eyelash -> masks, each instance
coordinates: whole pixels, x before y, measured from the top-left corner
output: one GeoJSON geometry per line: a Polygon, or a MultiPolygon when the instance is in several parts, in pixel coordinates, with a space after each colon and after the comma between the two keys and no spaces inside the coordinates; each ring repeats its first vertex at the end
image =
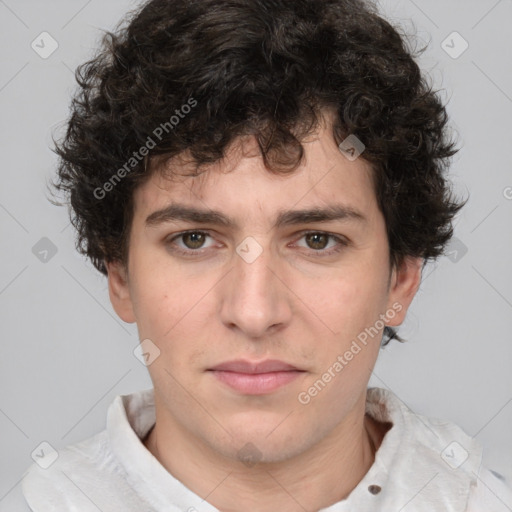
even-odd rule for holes
{"type": "MultiPolygon", "coordinates": [[[[339,244],[337,246],[328,250],[323,249],[319,250],[314,250],[312,249],[308,252],[315,257],[323,257],[332,255],[341,252],[349,244],[346,240],[340,237],[327,232],[319,231],[310,231],[306,232],[303,232],[299,240],[305,236],[314,234],[325,235],[334,240],[339,244]]],[[[194,257],[203,255],[209,249],[197,250],[191,249],[185,250],[173,246],[172,251],[187,257],[194,257]]],[[[176,240],[187,234],[199,234],[208,236],[213,238],[207,231],[189,230],[177,234],[166,240],[166,244],[171,245],[176,240]]]]}

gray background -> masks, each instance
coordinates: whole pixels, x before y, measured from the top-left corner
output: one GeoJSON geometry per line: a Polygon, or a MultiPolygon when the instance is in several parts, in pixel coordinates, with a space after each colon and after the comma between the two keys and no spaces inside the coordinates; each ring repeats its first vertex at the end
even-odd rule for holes
{"type": "MultiPolygon", "coordinates": [[[[74,89],[73,69],[87,58],[101,35],[100,28],[109,29],[137,2],[88,0],[32,1],[0,0],[0,94],[2,147],[0,201],[1,246],[0,295],[2,338],[0,365],[0,511],[26,510],[19,486],[25,470],[32,463],[31,452],[44,440],[57,449],[91,436],[105,427],[106,409],[115,396],[151,386],[146,368],[132,355],[138,340],[135,327],[118,320],[110,305],[105,279],[74,251],[74,236],[65,208],[54,207],[46,200],[46,180],[53,175],[56,160],[51,147],[51,136],[67,117],[70,92],[74,89]],[[42,31],[48,31],[60,46],[51,56],[43,60],[30,46],[42,31]],[[57,252],[45,254],[43,237],[50,239],[57,252]]],[[[512,166],[511,162],[512,70],[510,65],[512,0],[433,1],[385,1],[379,3],[386,16],[409,32],[417,30],[420,42],[431,42],[420,62],[446,100],[461,150],[455,158],[450,172],[456,191],[471,198],[456,224],[456,237],[449,254],[427,268],[420,289],[401,333],[410,340],[404,345],[394,342],[382,352],[370,384],[389,388],[417,413],[452,420],[483,444],[485,464],[512,479],[512,269],[512,166]],[[463,48],[456,35],[444,40],[455,30],[469,43],[469,48],[457,58],[447,55],[463,48]]]]}

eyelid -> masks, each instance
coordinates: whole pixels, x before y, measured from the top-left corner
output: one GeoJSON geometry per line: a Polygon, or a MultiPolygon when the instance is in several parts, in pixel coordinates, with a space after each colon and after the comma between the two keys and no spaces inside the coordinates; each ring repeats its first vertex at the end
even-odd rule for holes
{"type": "MultiPolygon", "coordinates": [[[[297,241],[309,234],[318,234],[325,235],[337,242],[337,246],[329,249],[325,249],[317,250],[304,248],[311,255],[320,257],[323,256],[327,256],[339,252],[343,248],[348,246],[350,242],[347,238],[341,235],[319,230],[310,230],[301,231],[295,234],[293,238],[297,241]]],[[[213,239],[210,230],[190,229],[177,233],[165,238],[165,243],[170,244],[176,240],[187,234],[193,233],[202,234],[213,239]]],[[[171,249],[175,252],[192,257],[201,255],[208,251],[210,248],[203,249],[201,248],[196,250],[192,249],[181,249],[180,247],[171,249]]]]}
{"type": "MultiPolygon", "coordinates": [[[[209,231],[196,229],[190,229],[192,230],[187,230],[176,233],[170,236],[165,238],[164,242],[167,244],[170,244],[176,240],[187,234],[194,233],[198,234],[202,234],[213,239],[213,237],[209,231]]],[[[187,254],[201,254],[206,250],[201,248],[196,250],[190,249],[185,249],[177,248],[176,251],[187,254]]]]}
{"type": "Polygon", "coordinates": [[[314,256],[327,256],[342,251],[340,250],[349,245],[349,240],[345,237],[341,235],[332,233],[326,231],[318,230],[313,230],[305,230],[298,233],[299,237],[297,240],[301,240],[305,236],[309,234],[319,234],[327,236],[331,239],[337,242],[337,246],[327,249],[317,250],[304,248],[308,251],[308,253],[314,256]]]}

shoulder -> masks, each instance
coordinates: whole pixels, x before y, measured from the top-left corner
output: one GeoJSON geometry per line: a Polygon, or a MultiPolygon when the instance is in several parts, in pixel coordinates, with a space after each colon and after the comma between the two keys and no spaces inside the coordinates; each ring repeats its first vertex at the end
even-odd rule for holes
{"type": "Polygon", "coordinates": [[[482,466],[477,477],[477,482],[470,495],[467,512],[510,512],[512,509],[512,486],[501,475],[482,466]]]}
{"type": "Polygon", "coordinates": [[[452,422],[419,414],[412,410],[395,395],[387,390],[372,387],[367,405],[367,412],[380,422],[389,422],[394,425],[385,435],[381,446],[376,455],[376,461],[382,469],[382,488],[386,487],[390,503],[395,503],[396,499],[415,495],[414,510],[441,510],[453,512],[512,512],[511,490],[506,482],[482,464],[483,450],[478,441],[452,422]]]}
{"type": "Polygon", "coordinates": [[[103,431],[82,442],[70,445],[57,451],[53,450],[49,445],[41,448],[39,453],[35,454],[37,461],[32,464],[26,472],[22,482],[22,493],[33,512],[81,511],[98,510],[93,496],[101,496],[110,493],[112,480],[116,478],[117,469],[115,460],[111,456],[108,445],[107,432],[103,431]]]}
{"type": "Polygon", "coordinates": [[[145,462],[151,469],[152,457],[140,444],[138,436],[145,433],[154,422],[154,406],[152,388],[127,395],[118,395],[111,404],[108,411],[106,429],[83,441],[69,445],[56,451],[47,443],[42,443],[33,456],[35,463],[30,466],[23,477],[22,490],[25,499],[33,512],[60,512],[64,510],[68,512],[84,512],[93,511],[112,512],[134,510],[144,510],[147,505],[142,497],[137,494],[137,473],[134,469],[139,469],[141,459],[146,458],[145,462]]]}

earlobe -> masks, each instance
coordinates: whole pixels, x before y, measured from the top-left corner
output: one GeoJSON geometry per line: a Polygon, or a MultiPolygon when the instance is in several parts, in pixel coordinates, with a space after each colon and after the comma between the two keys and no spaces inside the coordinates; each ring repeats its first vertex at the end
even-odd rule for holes
{"type": "Polygon", "coordinates": [[[388,307],[398,311],[394,318],[386,324],[390,326],[397,326],[401,324],[405,318],[408,309],[419,288],[424,260],[419,257],[405,257],[402,263],[396,268],[392,272],[389,294],[388,307]]]}
{"type": "Polygon", "coordinates": [[[108,274],[108,278],[109,294],[112,305],[119,317],[124,321],[128,323],[132,323],[136,321],[134,313],[126,267],[120,262],[105,262],[108,274]]]}

